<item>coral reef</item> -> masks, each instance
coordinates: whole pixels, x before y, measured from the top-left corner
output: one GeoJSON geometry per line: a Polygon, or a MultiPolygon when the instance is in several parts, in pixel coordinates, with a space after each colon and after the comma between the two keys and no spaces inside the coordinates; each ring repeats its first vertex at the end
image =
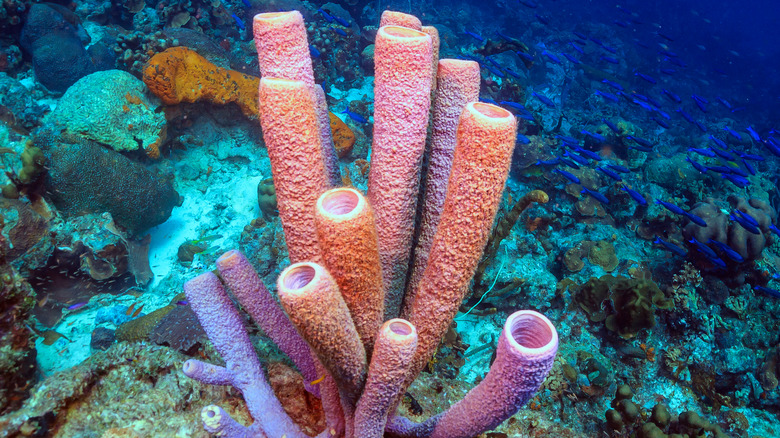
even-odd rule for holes
{"type": "Polygon", "coordinates": [[[655,309],[669,310],[674,306],[673,302],[665,297],[663,293],[653,281],[642,279],[630,279],[619,276],[606,275],[599,278],[592,278],[582,285],[576,288],[575,295],[575,300],[586,313],[592,322],[604,322],[607,329],[625,338],[630,338],[637,335],[640,330],[653,328],[656,324],[655,309]],[[607,306],[602,304],[608,302],[607,306]]]}
{"type": "Polygon", "coordinates": [[[160,103],[156,96],[150,95],[142,82],[126,72],[118,70],[108,70],[87,75],[68,88],[56,109],[47,117],[47,123],[53,124],[66,135],[79,136],[88,140],[107,145],[117,152],[143,150],[150,158],[160,158],[160,145],[165,141],[167,127],[165,116],[158,110],[160,103]]]}
{"type": "Polygon", "coordinates": [[[46,153],[49,169],[46,176],[46,186],[53,204],[66,216],[78,215],[90,212],[109,212],[118,226],[126,229],[131,233],[139,233],[166,220],[174,207],[180,203],[179,195],[173,188],[170,182],[118,153],[104,148],[86,140],[68,139],[48,133],[42,133],[36,137],[35,144],[46,153]]]}
{"type": "Polygon", "coordinates": [[[31,332],[26,326],[31,323],[31,311],[35,303],[35,295],[29,284],[11,267],[7,258],[9,247],[4,237],[0,235],[0,418],[9,411],[17,409],[28,395],[30,382],[36,370],[35,358],[34,339],[31,332]]]}

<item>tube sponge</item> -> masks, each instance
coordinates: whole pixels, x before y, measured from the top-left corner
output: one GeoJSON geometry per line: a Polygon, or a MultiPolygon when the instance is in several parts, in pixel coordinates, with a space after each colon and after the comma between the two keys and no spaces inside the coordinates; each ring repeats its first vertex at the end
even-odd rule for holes
{"type": "Polygon", "coordinates": [[[365,197],[353,188],[337,188],[323,193],[317,201],[315,219],[318,240],[321,251],[323,263],[335,280],[349,310],[367,354],[371,354],[374,347],[374,340],[383,321],[384,309],[384,296],[377,244],[377,238],[373,212],[365,197]]]}
{"type": "Polygon", "coordinates": [[[285,269],[280,275],[277,282],[277,288],[282,305],[301,335],[317,354],[321,362],[337,383],[343,399],[354,406],[361,393],[366,378],[367,364],[366,354],[348,309],[339,291],[335,281],[323,267],[315,263],[296,263],[285,269]]]}
{"type": "Polygon", "coordinates": [[[303,16],[297,11],[256,14],[254,18],[253,33],[258,55],[259,65],[262,77],[272,77],[298,80],[305,83],[309,87],[314,86],[314,76],[309,47],[303,16]]]}
{"type": "Polygon", "coordinates": [[[260,119],[264,137],[270,158],[279,213],[282,222],[291,262],[310,261],[319,261],[319,254],[314,227],[314,211],[312,206],[316,204],[317,199],[329,186],[321,151],[319,129],[312,94],[304,82],[274,78],[262,78],[259,86],[260,119]]]}
{"type": "Polygon", "coordinates": [[[419,31],[403,27],[385,26],[378,30],[375,46],[375,120],[371,162],[368,186],[368,197],[375,211],[380,257],[385,289],[385,320],[394,317],[399,314],[409,263],[419,185],[421,162],[425,147],[426,129],[430,105],[432,46],[431,37],[419,31]]]}
{"type": "Polygon", "coordinates": [[[316,387],[308,384],[318,379],[315,364],[308,346],[300,336],[291,322],[266,288],[247,258],[240,252],[236,250],[230,250],[218,258],[216,262],[220,275],[242,306],[263,331],[295,364],[304,378],[307,389],[315,395],[320,394],[316,387]]]}
{"type": "Polygon", "coordinates": [[[457,143],[446,197],[436,235],[432,244],[429,259],[411,308],[410,320],[418,330],[420,340],[411,375],[416,376],[425,366],[433,354],[455,315],[465,294],[489,235],[508,173],[515,142],[516,128],[516,119],[510,112],[497,106],[484,103],[473,102],[466,105],[460,119],[457,135],[457,143]]]}
{"type": "Polygon", "coordinates": [[[552,367],[558,347],[558,335],[552,323],[544,316],[536,312],[527,310],[514,313],[507,320],[499,340],[495,360],[485,378],[460,401],[451,407],[437,422],[430,438],[469,438],[494,428],[513,415],[536,393],[552,367]]]}
{"type": "Polygon", "coordinates": [[[390,408],[395,405],[401,394],[401,389],[409,371],[409,366],[417,346],[417,332],[412,324],[402,319],[393,319],[384,323],[377,336],[376,344],[370,366],[364,392],[358,403],[355,415],[355,436],[363,438],[382,438],[390,408]]]}
{"type": "Polygon", "coordinates": [[[480,68],[478,63],[473,61],[450,59],[443,59],[438,63],[437,76],[438,86],[433,106],[431,144],[421,218],[417,241],[414,251],[414,262],[405,298],[403,315],[408,314],[415,292],[428,260],[428,255],[437,227],[447,192],[447,188],[456,142],[456,135],[460,116],[467,103],[478,101],[480,81],[480,68]]]}

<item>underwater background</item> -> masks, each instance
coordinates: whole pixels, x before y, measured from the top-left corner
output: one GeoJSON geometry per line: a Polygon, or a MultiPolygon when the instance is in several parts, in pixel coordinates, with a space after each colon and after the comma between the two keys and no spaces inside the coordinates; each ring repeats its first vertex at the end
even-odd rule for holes
{"type": "MultiPolygon", "coordinates": [[[[0,437],[209,437],[201,421],[201,410],[216,404],[242,424],[257,422],[238,388],[204,384],[181,371],[188,359],[224,365],[222,352],[202,327],[184,283],[215,268],[224,252],[235,249],[244,254],[276,301],[276,280],[291,263],[269,156],[259,114],[260,69],[252,26],[255,14],[297,10],[303,16],[315,82],[324,89],[340,185],[368,193],[375,125],[375,41],[383,10],[409,13],[438,32],[438,57],[479,63],[479,101],[512,111],[517,121],[511,165],[494,217],[453,320],[421,374],[401,395],[397,413],[419,423],[448,409],[487,377],[506,318],[522,308],[542,313],[556,328],[560,346],[546,378],[518,412],[479,437],[780,437],[780,244],[777,214],[780,203],[780,4],[772,1],[582,1],[560,0],[449,1],[152,0],[58,1],[1,0],[0,5],[0,345],[0,437]]],[[[242,301],[238,314],[277,399],[305,434],[314,436],[330,426],[311,378],[254,323],[242,301]]]]}

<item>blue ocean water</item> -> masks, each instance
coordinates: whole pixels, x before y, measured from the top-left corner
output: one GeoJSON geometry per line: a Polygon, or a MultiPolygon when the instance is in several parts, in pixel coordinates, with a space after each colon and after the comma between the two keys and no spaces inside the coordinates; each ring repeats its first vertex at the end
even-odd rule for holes
{"type": "MultiPolygon", "coordinates": [[[[780,247],[778,230],[780,141],[780,5],[773,2],[503,0],[471,1],[130,0],[122,2],[5,0],[0,7],[0,283],[0,436],[85,437],[331,436],[628,437],[780,437],[780,247]],[[374,208],[373,218],[332,245],[313,212],[320,194],[332,186],[353,188],[374,208]],[[314,274],[278,283],[301,260],[320,263],[333,273],[335,295],[314,297],[312,308],[292,305],[286,290],[314,282],[314,274]],[[417,28],[427,48],[383,63],[380,22],[384,10],[402,13],[385,19],[417,28]],[[417,351],[371,349],[378,326],[362,329],[371,316],[380,322],[398,316],[396,337],[419,336],[417,351]],[[305,93],[275,100],[265,79],[300,68],[305,93]],[[479,70],[481,76],[460,89],[450,89],[446,68],[432,81],[436,58],[479,70]],[[304,24],[284,31],[307,38],[285,40],[257,30],[258,22],[289,16],[297,10],[304,24]],[[467,114],[512,120],[510,132],[493,123],[472,136],[467,114]],[[370,405],[386,415],[375,425],[360,408],[370,405]],[[318,105],[311,82],[322,87],[326,107],[318,105]],[[388,266],[400,274],[400,286],[390,286],[388,266]],[[482,104],[466,103],[469,86],[482,104]],[[377,394],[393,394],[382,409],[377,394]],[[382,153],[400,165],[386,167],[382,153]],[[424,246],[430,221],[432,246],[424,246]],[[386,298],[397,288],[402,301],[386,298]],[[232,283],[230,267],[243,279],[232,283]]],[[[330,204],[337,214],[357,206],[352,197],[330,204]]]]}

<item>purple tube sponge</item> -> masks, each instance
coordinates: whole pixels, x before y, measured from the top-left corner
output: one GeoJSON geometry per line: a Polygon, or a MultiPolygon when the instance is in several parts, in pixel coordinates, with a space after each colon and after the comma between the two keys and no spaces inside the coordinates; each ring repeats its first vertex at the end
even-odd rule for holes
{"type": "Polygon", "coordinates": [[[496,358],[486,377],[461,400],[451,407],[447,411],[420,424],[416,424],[402,417],[390,418],[386,429],[392,436],[424,438],[469,438],[494,428],[513,415],[536,393],[551,369],[558,347],[558,335],[552,323],[544,316],[534,311],[524,310],[510,315],[506,322],[498,343],[496,358]]]}
{"type": "Polygon", "coordinates": [[[292,360],[303,376],[306,389],[319,398],[319,386],[310,383],[319,379],[309,346],[301,337],[280,306],[266,288],[246,257],[237,250],[230,250],[221,256],[216,262],[220,275],[241,305],[268,337],[292,360]]]}
{"type": "Polygon", "coordinates": [[[251,426],[243,426],[238,423],[217,406],[206,406],[201,413],[205,430],[226,438],[233,438],[254,436],[261,437],[272,437],[303,438],[307,437],[285,412],[269,386],[241,318],[217,277],[209,271],[185,283],[184,290],[190,304],[209,338],[226,363],[225,367],[216,366],[196,360],[188,360],[183,366],[183,372],[189,377],[208,384],[231,385],[241,391],[251,414],[255,421],[251,426]]]}

